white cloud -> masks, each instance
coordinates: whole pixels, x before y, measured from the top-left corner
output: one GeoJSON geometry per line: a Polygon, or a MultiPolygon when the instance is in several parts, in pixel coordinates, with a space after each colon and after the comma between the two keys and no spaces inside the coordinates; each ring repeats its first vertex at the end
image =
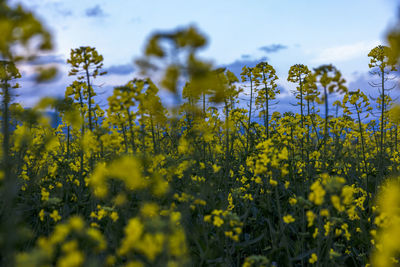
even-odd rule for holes
{"type": "Polygon", "coordinates": [[[325,63],[327,64],[335,62],[341,62],[351,60],[360,57],[364,57],[368,54],[371,49],[380,44],[379,41],[368,42],[362,41],[364,42],[359,42],[352,44],[343,45],[325,48],[318,51],[315,57],[311,61],[314,63],[325,63]]]}

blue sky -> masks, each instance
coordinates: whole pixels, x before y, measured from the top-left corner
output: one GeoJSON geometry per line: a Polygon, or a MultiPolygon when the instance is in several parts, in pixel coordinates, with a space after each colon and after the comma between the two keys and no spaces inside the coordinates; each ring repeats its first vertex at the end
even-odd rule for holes
{"type": "MultiPolygon", "coordinates": [[[[105,68],[109,71],[109,75],[98,79],[96,83],[103,86],[98,90],[104,92],[103,99],[112,92],[112,87],[123,84],[135,76],[134,59],[142,56],[145,43],[151,33],[157,30],[170,30],[180,26],[195,25],[208,37],[208,47],[202,51],[201,56],[214,61],[215,65],[228,67],[237,70],[245,64],[254,64],[265,58],[278,70],[279,85],[286,89],[281,98],[287,97],[292,86],[286,82],[288,70],[292,64],[301,63],[313,68],[322,64],[331,63],[341,70],[348,82],[349,87],[366,87],[368,78],[368,51],[378,44],[384,44],[386,30],[395,20],[397,1],[383,0],[338,0],[334,1],[314,0],[215,0],[211,1],[155,0],[115,0],[111,1],[79,0],[14,0],[33,10],[52,31],[56,47],[52,54],[44,58],[42,62],[52,62],[59,65],[61,72],[57,80],[44,85],[35,86],[26,79],[22,81],[21,98],[26,106],[32,105],[41,95],[62,96],[65,88],[72,80],[66,74],[68,66],[62,63],[68,58],[70,49],[84,45],[93,46],[103,55],[105,68]]],[[[28,76],[29,68],[23,69],[28,76]]]]}

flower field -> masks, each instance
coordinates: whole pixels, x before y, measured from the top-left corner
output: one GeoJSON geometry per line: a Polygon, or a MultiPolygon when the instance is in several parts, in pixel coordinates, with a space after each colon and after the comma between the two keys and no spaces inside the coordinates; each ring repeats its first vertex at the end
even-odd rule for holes
{"type": "MultiPolygon", "coordinates": [[[[398,266],[400,258],[400,171],[399,135],[400,109],[390,95],[391,78],[396,76],[400,47],[400,33],[395,29],[387,36],[390,46],[378,45],[368,53],[369,67],[375,78],[379,97],[371,98],[363,88],[348,88],[342,74],[335,66],[328,64],[313,69],[301,64],[294,65],[288,70],[288,81],[297,87],[292,96],[295,112],[280,112],[276,100],[280,92],[274,67],[267,62],[260,62],[254,67],[243,66],[241,77],[237,77],[227,68],[217,68],[197,55],[208,42],[195,26],[156,33],[148,40],[144,56],[136,61],[143,75],[115,88],[104,109],[97,101],[100,91],[93,85],[98,77],[108,74],[103,70],[103,56],[93,47],[73,48],[67,63],[74,82],[66,86],[64,99],[43,97],[33,108],[24,108],[13,93],[21,76],[17,65],[32,59],[14,47],[28,51],[28,41],[39,36],[41,41],[36,53],[51,49],[51,36],[32,14],[21,7],[11,7],[5,0],[0,0],[0,25],[5,38],[0,37],[1,140],[0,205],[1,209],[0,240],[2,266],[328,266],[398,266]],[[160,91],[169,93],[174,102],[167,106],[161,99],[160,91]],[[50,110],[57,113],[59,122],[55,125],[46,114],[50,110]],[[246,95],[246,102],[239,98],[246,95]]],[[[37,82],[42,82],[56,75],[56,69],[39,68],[37,82]]]]}

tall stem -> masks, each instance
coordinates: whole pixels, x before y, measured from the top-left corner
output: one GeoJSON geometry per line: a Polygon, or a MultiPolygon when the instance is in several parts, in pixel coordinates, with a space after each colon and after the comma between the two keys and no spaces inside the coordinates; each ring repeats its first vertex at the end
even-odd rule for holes
{"type": "Polygon", "coordinates": [[[251,120],[252,108],[253,91],[253,88],[252,77],[250,73],[250,86],[251,90],[250,99],[249,116],[248,121],[248,128],[247,145],[247,152],[249,151],[249,147],[250,131],[251,120]]]}
{"type": "Polygon", "coordinates": [[[385,103],[385,97],[384,78],[385,73],[384,70],[381,71],[382,75],[381,74],[382,82],[382,86],[381,103],[382,101],[381,108],[381,123],[380,144],[380,173],[382,177],[383,175],[383,151],[384,131],[384,121],[385,103]]]}
{"type": "Polygon", "coordinates": [[[327,159],[327,150],[328,132],[328,97],[327,90],[326,86],[324,86],[325,108],[325,118],[324,135],[324,155],[326,161],[327,159]]]}
{"type": "MultiPolygon", "coordinates": [[[[88,103],[89,121],[89,128],[91,132],[93,130],[92,125],[92,105],[91,107],[92,92],[90,80],[89,70],[89,63],[86,59],[85,61],[85,67],[86,77],[88,89],[88,103]]],[[[84,49],[84,57],[86,58],[86,52],[84,49]]]]}
{"type": "Polygon", "coordinates": [[[17,193],[15,177],[12,172],[12,163],[10,159],[9,144],[9,109],[10,97],[8,85],[8,79],[2,81],[3,85],[3,125],[2,129],[3,137],[3,162],[4,182],[3,193],[2,191],[3,204],[2,219],[5,231],[3,243],[7,245],[3,247],[4,250],[2,260],[4,265],[12,265],[14,261],[14,247],[17,239],[15,225],[17,219],[13,209],[15,197],[17,193]]]}

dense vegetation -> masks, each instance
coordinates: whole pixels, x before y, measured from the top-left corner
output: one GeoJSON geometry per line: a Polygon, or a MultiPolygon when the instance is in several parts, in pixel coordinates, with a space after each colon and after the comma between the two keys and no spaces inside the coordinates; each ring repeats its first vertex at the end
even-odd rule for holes
{"type": "MultiPolygon", "coordinates": [[[[311,266],[387,266],[398,263],[400,250],[400,180],[396,177],[400,171],[399,136],[400,109],[393,104],[389,94],[390,80],[396,71],[400,40],[398,31],[394,30],[387,36],[391,46],[376,46],[369,53],[371,71],[375,74],[379,97],[371,99],[359,88],[347,88],[340,71],[331,65],[324,65],[312,70],[301,64],[293,65],[288,72],[288,81],[296,85],[297,114],[274,112],[271,107],[280,92],[274,67],[264,61],[252,68],[244,66],[241,78],[226,69],[218,69],[197,57],[197,52],[207,41],[194,27],[157,33],[149,39],[144,57],[137,61],[145,77],[158,77],[157,82],[150,78],[135,79],[114,89],[105,111],[98,105],[94,80],[103,73],[103,58],[94,47],[80,47],[72,50],[68,62],[71,75],[77,79],[66,88],[64,99],[43,98],[33,109],[24,109],[12,94],[20,76],[17,65],[31,60],[31,55],[15,53],[14,46],[27,47],[33,37],[43,41],[34,52],[40,52],[51,48],[50,36],[33,15],[20,7],[10,7],[5,0],[0,0],[0,24],[4,38],[0,40],[0,77],[2,97],[2,122],[1,221],[0,234],[1,258],[3,266],[98,266],[311,266]],[[174,95],[174,106],[166,108],[159,97],[159,87],[174,95]],[[52,128],[44,110],[57,110],[62,121],[57,128],[52,128]],[[245,93],[250,97],[247,110],[238,97],[245,93]]],[[[57,70],[40,68],[37,79],[41,81],[52,77],[57,70]]]]}

